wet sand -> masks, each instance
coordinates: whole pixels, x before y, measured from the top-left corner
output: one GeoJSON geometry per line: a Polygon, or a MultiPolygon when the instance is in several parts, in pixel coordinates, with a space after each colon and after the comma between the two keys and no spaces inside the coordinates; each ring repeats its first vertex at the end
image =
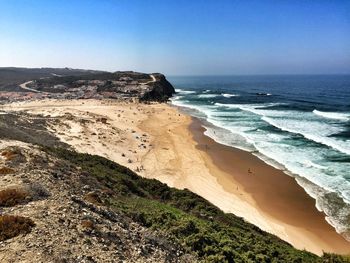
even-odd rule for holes
{"type": "Polygon", "coordinates": [[[251,196],[256,207],[270,220],[280,224],[284,229],[288,237],[287,240],[302,250],[302,243],[310,243],[304,248],[319,254],[324,251],[346,254],[350,254],[350,243],[337,233],[332,226],[328,224],[323,213],[318,211],[315,206],[315,200],[308,195],[303,188],[298,185],[295,179],[289,176],[282,171],[275,168],[265,163],[257,157],[248,152],[219,144],[210,138],[204,135],[205,130],[199,121],[194,119],[189,128],[193,134],[193,138],[198,144],[197,148],[210,158],[212,159],[214,165],[226,173],[230,174],[230,178],[223,178],[219,173],[215,172],[219,183],[223,185],[226,191],[233,191],[227,181],[231,179],[240,185],[243,191],[251,196]]]}

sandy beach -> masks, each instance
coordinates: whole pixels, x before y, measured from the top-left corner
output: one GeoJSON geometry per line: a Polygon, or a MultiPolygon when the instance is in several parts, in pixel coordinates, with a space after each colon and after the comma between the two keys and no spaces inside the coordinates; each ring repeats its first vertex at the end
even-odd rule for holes
{"type": "Polygon", "coordinates": [[[295,180],[282,172],[268,165],[250,153],[221,145],[204,135],[201,123],[168,104],[156,104],[148,105],[136,103],[117,102],[110,100],[43,100],[17,103],[1,106],[2,111],[23,111],[40,116],[50,117],[50,130],[64,142],[73,146],[77,151],[100,155],[115,161],[132,169],[142,176],[157,179],[171,186],[182,189],[186,188],[202,196],[223,210],[244,218],[264,230],[274,234],[298,248],[319,254],[323,251],[350,254],[350,244],[327,223],[323,214],[316,209],[314,200],[297,184],[295,180]]]}

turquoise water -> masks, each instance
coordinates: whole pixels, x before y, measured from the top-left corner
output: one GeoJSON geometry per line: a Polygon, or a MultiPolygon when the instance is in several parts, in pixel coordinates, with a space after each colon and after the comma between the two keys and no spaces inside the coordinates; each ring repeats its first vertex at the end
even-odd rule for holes
{"type": "Polygon", "coordinates": [[[271,76],[169,77],[170,82],[175,86],[177,93],[172,100],[173,104],[183,108],[192,115],[200,118],[204,121],[206,129],[206,135],[223,144],[249,151],[271,165],[284,171],[291,176],[295,177],[297,181],[316,202],[317,208],[325,213],[327,221],[350,241],[350,76],[343,75],[333,76],[271,76]]]}

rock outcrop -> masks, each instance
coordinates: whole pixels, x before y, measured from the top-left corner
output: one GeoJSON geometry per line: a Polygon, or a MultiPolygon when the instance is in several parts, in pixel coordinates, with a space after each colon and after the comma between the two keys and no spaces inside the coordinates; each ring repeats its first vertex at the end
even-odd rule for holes
{"type": "Polygon", "coordinates": [[[168,100],[175,92],[175,90],[173,86],[172,86],[170,82],[168,82],[164,75],[159,73],[154,73],[153,76],[155,77],[156,81],[149,84],[150,86],[148,90],[140,97],[140,101],[153,101],[164,102],[168,100]]]}

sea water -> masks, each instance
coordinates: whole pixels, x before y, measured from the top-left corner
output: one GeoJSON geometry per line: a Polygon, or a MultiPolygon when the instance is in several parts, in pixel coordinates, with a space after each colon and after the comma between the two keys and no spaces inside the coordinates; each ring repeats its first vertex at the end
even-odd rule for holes
{"type": "Polygon", "coordinates": [[[293,176],[306,192],[316,200],[316,208],[325,213],[327,221],[340,233],[350,240],[350,75],[294,75],[280,76],[213,76],[191,77],[169,77],[170,82],[175,86],[177,93],[172,99],[172,104],[185,108],[192,115],[204,120],[206,130],[205,134],[219,143],[249,151],[274,167],[285,171],[288,175],[293,176]]]}

